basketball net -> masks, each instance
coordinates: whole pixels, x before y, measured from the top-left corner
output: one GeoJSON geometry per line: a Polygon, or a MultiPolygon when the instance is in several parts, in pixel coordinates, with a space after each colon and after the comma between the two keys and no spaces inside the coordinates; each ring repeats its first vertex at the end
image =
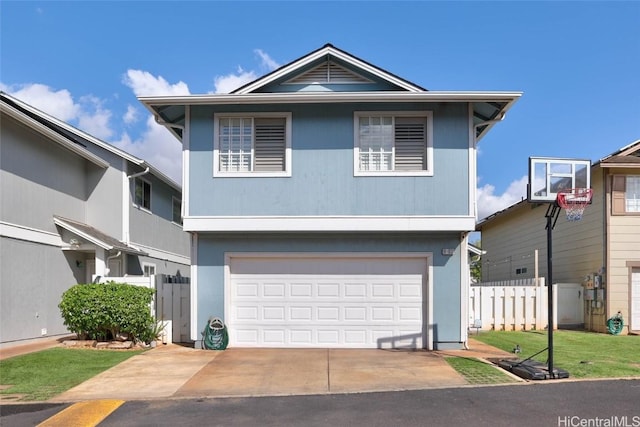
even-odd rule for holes
{"type": "Polygon", "coordinates": [[[562,190],[557,193],[557,202],[560,207],[564,209],[566,213],[566,217],[568,221],[577,221],[581,220],[585,209],[592,199],[592,189],[584,188],[571,188],[573,189],[562,190]]]}

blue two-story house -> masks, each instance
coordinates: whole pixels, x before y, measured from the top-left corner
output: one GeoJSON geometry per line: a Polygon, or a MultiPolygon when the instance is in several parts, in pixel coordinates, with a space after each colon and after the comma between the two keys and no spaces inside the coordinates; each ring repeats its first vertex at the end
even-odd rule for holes
{"type": "Polygon", "coordinates": [[[476,228],[476,144],[520,97],[520,92],[456,92],[427,90],[328,44],[228,94],[140,97],[140,101],[183,143],[183,204],[184,229],[192,234],[192,338],[200,343],[209,317],[221,317],[227,325],[231,347],[423,348],[430,349],[461,348],[468,338],[468,234],[476,228]]]}

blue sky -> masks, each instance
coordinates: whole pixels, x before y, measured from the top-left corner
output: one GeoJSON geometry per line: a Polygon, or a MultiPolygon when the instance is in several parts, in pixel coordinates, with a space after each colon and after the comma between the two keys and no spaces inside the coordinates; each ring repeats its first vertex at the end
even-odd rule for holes
{"type": "Polygon", "coordinates": [[[478,162],[478,202],[480,219],[525,197],[528,156],[584,158],[595,161],[640,138],[640,2],[497,2],[359,1],[351,2],[301,1],[273,2],[153,1],[126,2],[70,1],[1,1],[0,6],[0,89],[155,165],[180,183],[180,145],[165,129],[155,125],[135,96],[227,92],[328,43],[430,90],[523,91],[523,96],[500,123],[480,142],[478,162]]]}

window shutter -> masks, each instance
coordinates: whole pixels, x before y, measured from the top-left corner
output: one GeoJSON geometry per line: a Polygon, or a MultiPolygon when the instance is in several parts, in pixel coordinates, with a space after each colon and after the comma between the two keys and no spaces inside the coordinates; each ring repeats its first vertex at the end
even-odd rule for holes
{"type": "Polygon", "coordinates": [[[622,175],[613,175],[612,178],[611,199],[612,201],[612,214],[616,214],[620,215],[625,214],[625,189],[626,177],[622,175]]]}
{"type": "Polygon", "coordinates": [[[255,120],[255,135],[254,158],[254,171],[261,172],[279,172],[285,170],[286,137],[286,119],[282,118],[261,118],[255,120]]]}
{"type": "Polygon", "coordinates": [[[422,118],[408,118],[396,118],[395,123],[395,170],[406,171],[426,170],[426,119],[422,118]]]}

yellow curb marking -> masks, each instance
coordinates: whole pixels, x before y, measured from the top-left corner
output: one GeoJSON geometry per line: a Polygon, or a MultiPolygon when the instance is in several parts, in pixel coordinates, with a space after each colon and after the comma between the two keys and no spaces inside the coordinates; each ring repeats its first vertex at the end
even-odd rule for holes
{"type": "Polygon", "coordinates": [[[74,404],[70,406],[38,425],[37,427],[92,427],[96,426],[126,401],[121,400],[94,400],[74,404]]]}

